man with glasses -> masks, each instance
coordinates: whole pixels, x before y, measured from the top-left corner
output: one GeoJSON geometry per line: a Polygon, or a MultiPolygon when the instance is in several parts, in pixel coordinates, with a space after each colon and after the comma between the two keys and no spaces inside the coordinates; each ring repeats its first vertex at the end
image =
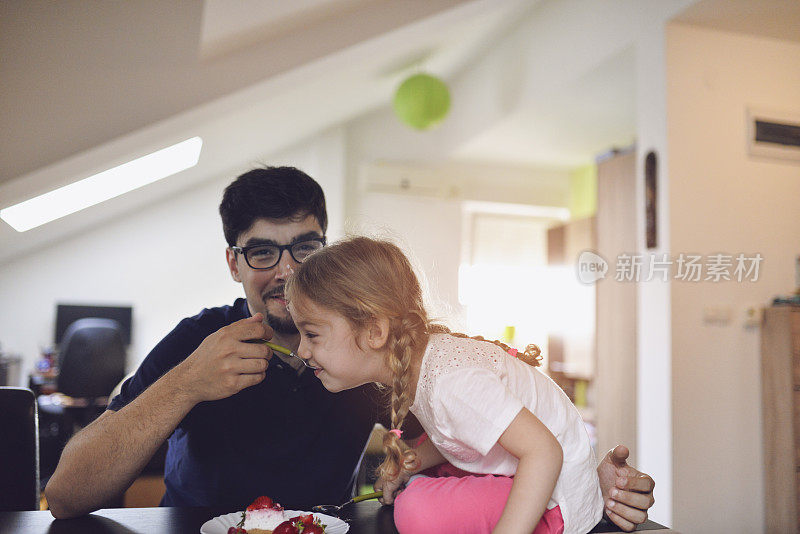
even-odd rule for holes
{"type": "Polygon", "coordinates": [[[233,279],[242,284],[246,298],[236,300],[232,305],[206,309],[194,317],[185,319],[155,347],[102,416],[71,439],[45,492],[55,517],[77,516],[101,507],[105,501],[124,492],[165,439],[170,440],[164,469],[166,490],[162,506],[217,506],[240,511],[259,495],[269,495],[288,508],[307,509],[314,504],[343,502],[349,498],[355,471],[378,412],[371,385],[342,394],[329,394],[312,372],[306,372],[300,360],[275,352],[256,340],[267,340],[295,350],[300,337],[286,308],[283,290],[287,278],[306,257],[324,245],[327,217],[323,192],[317,182],[295,168],[252,169],[227,186],[219,209],[227,244],[226,259],[233,279]]]}
{"type": "MultiPolygon", "coordinates": [[[[343,502],[349,498],[361,454],[375,422],[389,421],[385,414],[379,416],[374,386],[368,385],[334,394],[327,391],[300,360],[275,352],[256,340],[269,340],[295,351],[300,337],[285,304],[284,285],[294,268],[325,244],[327,216],[323,191],[311,177],[293,167],[271,167],[251,170],[226,187],[219,210],[227,243],[226,258],[232,277],[243,286],[246,299],[237,299],[232,305],[206,309],[193,317],[182,320],[149,354],[103,415],[71,439],[45,492],[53,514],[56,518],[78,516],[99,508],[110,499],[123,493],[165,440],[170,442],[165,465],[165,490],[162,506],[211,506],[242,510],[258,495],[268,495],[289,508],[306,509],[315,504],[343,502]]],[[[637,491],[622,491],[615,508],[622,526],[643,522],[652,500],[652,479],[633,470],[631,482],[620,486],[637,491]]],[[[599,468],[605,496],[615,483],[616,470],[607,456],[599,468]]]]}

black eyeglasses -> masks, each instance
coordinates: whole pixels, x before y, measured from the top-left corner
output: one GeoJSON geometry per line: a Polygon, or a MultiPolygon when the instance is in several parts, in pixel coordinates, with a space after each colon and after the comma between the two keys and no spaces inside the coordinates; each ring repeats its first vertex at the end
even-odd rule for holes
{"type": "Polygon", "coordinates": [[[279,262],[284,250],[288,250],[292,258],[298,263],[302,263],[306,259],[314,252],[325,246],[326,242],[326,237],[319,237],[296,242],[288,245],[263,244],[259,244],[243,247],[239,247],[235,246],[230,248],[237,254],[243,254],[246,262],[251,268],[258,270],[263,270],[272,268],[279,262]]]}

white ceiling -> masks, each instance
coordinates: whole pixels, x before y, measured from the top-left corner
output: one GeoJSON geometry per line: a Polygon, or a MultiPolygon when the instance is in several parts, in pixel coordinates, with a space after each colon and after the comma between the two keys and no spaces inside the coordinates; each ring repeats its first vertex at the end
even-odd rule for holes
{"type": "MultiPolygon", "coordinates": [[[[609,149],[630,146],[635,140],[635,50],[629,49],[597,65],[572,85],[544,95],[540,100],[528,102],[512,114],[463,145],[453,156],[464,159],[509,162],[525,165],[542,165],[574,167],[586,164],[609,149]]],[[[687,24],[755,36],[800,42],[800,0],[701,0],[691,5],[672,20],[687,24]]]]}
{"type": "Polygon", "coordinates": [[[613,148],[627,147],[634,142],[636,101],[635,56],[634,50],[629,48],[599,64],[571,85],[549,93],[540,100],[528,103],[509,116],[461,146],[453,155],[459,159],[502,162],[521,165],[575,168],[593,162],[595,157],[613,148]]]}

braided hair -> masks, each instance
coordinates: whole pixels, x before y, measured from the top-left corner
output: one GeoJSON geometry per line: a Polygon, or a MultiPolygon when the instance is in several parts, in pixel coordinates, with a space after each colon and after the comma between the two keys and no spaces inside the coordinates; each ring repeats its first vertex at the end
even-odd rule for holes
{"type": "Polygon", "coordinates": [[[514,355],[519,359],[528,364],[534,367],[540,366],[542,358],[540,348],[534,344],[528,344],[524,351],[520,352],[506,344],[498,340],[493,340],[487,339],[482,336],[469,336],[465,334],[456,332],[451,332],[446,329],[442,331],[454,337],[463,338],[468,338],[491,343],[500,347],[506,352],[514,355]]]}

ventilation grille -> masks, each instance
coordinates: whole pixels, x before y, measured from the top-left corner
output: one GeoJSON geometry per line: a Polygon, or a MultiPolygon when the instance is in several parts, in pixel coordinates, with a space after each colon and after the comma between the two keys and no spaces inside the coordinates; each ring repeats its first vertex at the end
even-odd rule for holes
{"type": "Polygon", "coordinates": [[[748,125],[748,146],[750,155],[764,158],[800,161],[800,113],[785,113],[773,112],[749,108],[747,117],[748,125]]]}
{"type": "Polygon", "coordinates": [[[800,125],[788,124],[784,124],[759,120],[755,120],[755,138],[756,142],[769,143],[787,147],[800,147],[800,125]]]}

